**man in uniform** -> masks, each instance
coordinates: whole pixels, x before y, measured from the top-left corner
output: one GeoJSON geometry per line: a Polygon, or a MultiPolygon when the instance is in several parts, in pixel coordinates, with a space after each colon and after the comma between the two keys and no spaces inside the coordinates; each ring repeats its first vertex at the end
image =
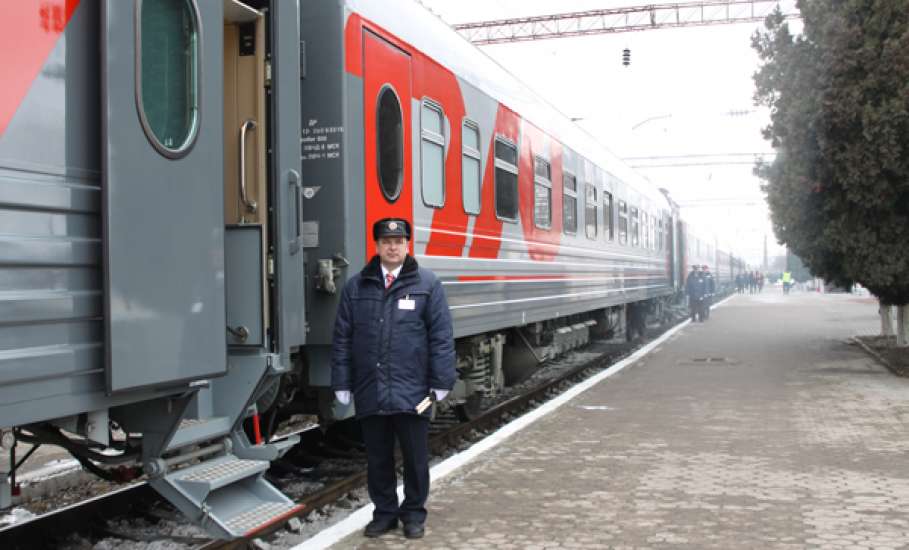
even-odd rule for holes
{"type": "Polygon", "coordinates": [[[364,268],[347,282],[341,294],[334,331],[332,357],[332,387],[339,402],[348,404],[353,393],[357,417],[361,422],[368,460],[368,492],[375,506],[372,520],[365,529],[364,536],[376,537],[396,528],[400,519],[406,538],[422,538],[427,513],[425,507],[429,491],[428,438],[430,404],[445,397],[456,381],[455,352],[451,317],[441,283],[431,271],[418,266],[417,261],[407,253],[411,232],[409,223],[404,219],[384,218],[373,225],[376,254],[364,268]],[[404,462],[404,501],[399,505],[396,490],[395,437],[400,445],[404,462]]]}
{"type": "Polygon", "coordinates": [[[689,297],[689,308],[692,322],[704,320],[702,306],[706,287],[705,282],[699,270],[699,266],[694,264],[691,271],[688,275],[686,282],[686,292],[689,297]]]}

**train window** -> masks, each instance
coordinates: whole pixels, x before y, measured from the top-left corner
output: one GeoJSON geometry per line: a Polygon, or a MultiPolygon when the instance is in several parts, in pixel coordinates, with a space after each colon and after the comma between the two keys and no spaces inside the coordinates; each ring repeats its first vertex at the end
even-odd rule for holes
{"type": "Polygon", "coordinates": [[[397,95],[390,86],[384,86],[380,92],[378,102],[377,131],[377,164],[380,187],[386,199],[393,202],[399,197],[403,181],[403,123],[401,106],[397,95]]]}
{"type": "Polygon", "coordinates": [[[627,204],[624,200],[619,200],[618,205],[618,222],[619,242],[624,245],[628,243],[628,209],[627,204]]]}
{"type": "Polygon", "coordinates": [[[595,239],[597,235],[597,190],[595,185],[588,182],[585,187],[586,191],[585,220],[586,236],[590,239],[595,239]]]}
{"type": "Polygon", "coordinates": [[[640,227],[639,210],[635,207],[630,207],[630,223],[631,245],[636,247],[640,245],[640,227]]]}
{"type": "Polygon", "coordinates": [[[663,220],[661,217],[658,221],[657,232],[657,250],[663,250],[664,244],[664,229],[663,220]]]}
{"type": "Polygon", "coordinates": [[[495,209],[497,217],[510,221],[516,221],[518,213],[518,182],[517,149],[515,145],[497,137],[495,144],[495,209]]]}
{"type": "Polygon", "coordinates": [[[435,104],[424,101],[421,110],[421,176],[423,201],[427,206],[442,207],[445,201],[444,172],[445,165],[444,158],[445,139],[444,134],[444,116],[441,108],[435,104]]]}
{"type": "Polygon", "coordinates": [[[641,211],[641,216],[642,236],[641,243],[643,248],[650,248],[649,218],[646,212],[641,211]]]}
{"type": "Polygon", "coordinates": [[[467,120],[462,125],[462,198],[465,212],[476,215],[480,213],[481,158],[479,129],[477,125],[471,121],[467,120]]]}
{"type": "Polygon", "coordinates": [[[547,161],[539,157],[534,157],[534,222],[536,227],[547,229],[551,228],[552,210],[551,205],[552,199],[551,166],[547,161]]]}
{"type": "Polygon", "coordinates": [[[652,215],[650,219],[651,248],[653,250],[657,250],[657,241],[658,237],[657,226],[657,219],[656,215],[652,215]]]}
{"type": "Polygon", "coordinates": [[[604,192],[604,198],[603,202],[604,208],[604,236],[608,241],[612,241],[614,238],[614,228],[615,224],[613,208],[613,198],[612,194],[608,192],[604,192]]]}
{"type": "Polygon", "coordinates": [[[563,229],[565,233],[576,234],[577,230],[577,182],[576,178],[573,174],[565,173],[563,176],[563,229]]]}
{"type": "Polygon", "coordinates": [[[198,134],[199,120],[199,17],[195,2],[191,0],[142,0],[138,8],[139,22],[136,34],[137,100],[140,122],[149,140],[158,152],[170,158],[180,158],[189,152],[198,134]]]}

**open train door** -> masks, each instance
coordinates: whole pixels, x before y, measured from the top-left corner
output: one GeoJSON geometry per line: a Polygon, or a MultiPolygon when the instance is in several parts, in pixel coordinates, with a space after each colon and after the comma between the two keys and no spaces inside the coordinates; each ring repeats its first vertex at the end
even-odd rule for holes
{"type": "Polygon", "coordinates": [[[226,335],[224,271],[222,80],[222,2],[170,1],[102,1],[101,29],[103,220],[107,389],[110,393],[150,386],[162,387],[184,381],[212,377],[226,373],[226,335]]]}
{"type": "Polygon", "coordinates": [[[303,236],[303,182],[301,174],[301,84],[300,0],[272,0],[269,19],[272,83],[269,91],[271,132],[270,149],[270,172],[274,210],[272,231],[273,241],[271,253],[275,259],[273,297],[272,301],[277,343],[275,351],[280,353],[285,366],[289,368],[289,355],[293,349],[305,344],[305,282],[303,236]]]}

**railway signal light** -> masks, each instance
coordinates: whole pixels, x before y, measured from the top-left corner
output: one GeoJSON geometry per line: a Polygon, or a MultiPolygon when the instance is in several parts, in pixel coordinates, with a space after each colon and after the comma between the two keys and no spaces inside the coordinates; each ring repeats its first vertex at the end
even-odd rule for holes
{"type": "Polygon", "coordinates": [[[623,66],[629,66],[631,61],[631,50],[628,48],[624,48],[622,54],[622,62],[623,66]]]}

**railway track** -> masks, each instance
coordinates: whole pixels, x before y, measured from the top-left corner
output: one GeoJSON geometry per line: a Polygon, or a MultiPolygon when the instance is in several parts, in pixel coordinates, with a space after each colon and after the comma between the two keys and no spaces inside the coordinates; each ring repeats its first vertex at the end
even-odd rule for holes
{"type": "MultiPolygon", "coordinates": [[[[139,543],[166,540],[183,547],[199,550],[247,549],[254,539],[268,540],[286,529],[287,521],[267,527],[238,540],[224,541],[207,539],[202,531],[180,530],[176,533],[149,535],[147,531],[133,532],[120,521],[112,528],[110,518],[143,516],[155,519],[168,514],[155,510],[167,506],[148,485],[141,483],[0,530],[0,547],[11,550],[51,547],[59,543],[61,533],[81,533],[90,540],[106,537],[139,543]]],[[[678,320],[648,332],[648,338],[631,343],[613,343],[597,342],[548,363],[544,374],[518,384],[516,395],[506,396],[471,420],[457,423],[448,419],[435,425],[430,437],[430,452],[437,457],[452,453],[481,439],[490,432],[584,379],[607,368],[682,319],[678,320]]],[[[365,455],[355,448],[345,450],[343,446],[326,448],[342,462],[341,471],[346,467],[354,471],[337,479],[311,479],[320,487],[301,496],[292,495],[300,505],[294,518],[287,518],[291,523],[334,504],[365,488],[366,482],[365,455]]],[[[296,473],[309,470],[291,464],[290,469],[298,468],[296,473]]]]}

